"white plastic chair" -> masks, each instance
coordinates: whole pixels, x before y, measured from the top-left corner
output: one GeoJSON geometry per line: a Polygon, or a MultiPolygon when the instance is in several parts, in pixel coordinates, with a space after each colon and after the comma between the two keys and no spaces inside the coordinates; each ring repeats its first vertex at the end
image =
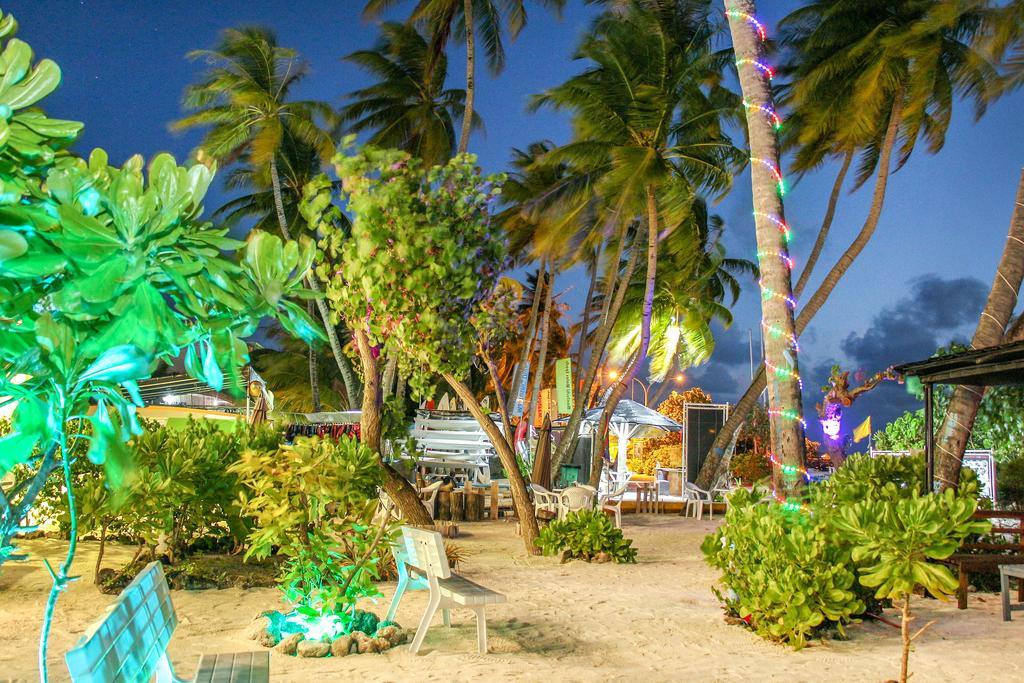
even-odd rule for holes
{"type": "Polygon", "coordinates": [[[570,513],[581,510],[588,509],[593,509],[597,496],[597,491],[593,487],[582,485],[577,485],[568,488],[561,492],[558,498],[559,502],[558,515],[558,519],[565,519],[570,513]]]}
{"type": "Polygon", "coordinates": [[[558,494],[552,492],[536,484],[529,484],[533,493],[535,513],[546,512],[552,518],[558,516],[560,504],[558,494]]]}
{"type": "Polygon", "coordinates": [[[434,519],[435,503],[440,488],[444,481],[438,480],[418,490],[418,494],[426,509],[430,517],[434,519]]]}
{"type": "Polygon", "coordinates": [[[686,482],[684,492],[686,499],[686,514],[690,517],[690,510],[695,507],[696,513],[694,516],[698,519],[702,519],[703,509],[705,502],[709,507],[710,519],[713,519],[713,499],[711,493],[701,488],[690,482],[686,482]]]}
{"type": "Polygon", "coordinates": [[[620,485],[617,489],[604,495],[599,498],[599,507],[604,511],[612,512],[614,516],[614,523],[615,527],[621,529],[621,521],[622,515],[621,508],[624,497],[629,487],[628,483],[620,485]]]}

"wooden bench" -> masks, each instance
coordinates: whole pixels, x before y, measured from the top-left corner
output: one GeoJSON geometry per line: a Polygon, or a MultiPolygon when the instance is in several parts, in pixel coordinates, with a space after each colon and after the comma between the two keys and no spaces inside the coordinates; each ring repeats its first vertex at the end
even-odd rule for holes
{"type": "MultiPolygon", "coordinates": [[[[181,680],[175,674],[167,654],[167,647],[178,622],[161,564],[153,561],[124,589],[104,616],[86,631],[75,647],[66,653],[65,658],[73,683],[140,683],[154,679],[159,683],[176,683],[181,680]]],[[[202,655],[197,673],[194,683],[266,683],[269,679],[269,651],[233,654],[202,655]]]]}
{"type": "MultiPolygon", "coordinates": [[[[1024,564],[1024,512],[993,510],[979,510],[974,515],[974,519],[988,519],[996,521],[990,533],[1016,536],[1016,542],[979,542],[963,544],[959,550],[943,562],[958,570],[959,584],[957,592],[958,609],[967,609],[967,594],[971,574],[978,573],[998,574],[1000,565],[1009,565],[1024,564]],[[997,525],[1007,520],[1014,520],[1010,525],[997,525]]],[[[1024,581],[1018,588],[1018,600],[1024,601],[1024,581]]]]}
{"type": "Polygon", "coordinates": [[[1021,594],[1024,590],[1024,565],[1014,564],[1012,565],[1000,565],[999,569],[1000,573],[1001,597],[1003,621],[1011,621],[1011,611],[1020,611],[1024,610],[1024,604],[1011,605],[1010,598],[1009,581],[1011,577],[1016,578],[1018,582],[1018,603],[1024,603],[1024,598],[1021,594]]]}
{"type": "Polygon", "coordinates": [[[405,526],[402,530],[402,540],[405,550],[404,555],[396,552],[396,561],[404,562],[409,573],[405,583],[400,585],[388,614],[393,616],[411,577],[425,578],[430,592],[428,604],[409,650],[414,654],[418,652],[437,610],[442,609],[444,626],[451,626],[450,608],[461,607],[473,610],[476,616],[478,653],[483,654],[487,653],[487,631],[485,611],[486,605],[506,602],[504,595],[478,585],[467,579],[451,572],[442,537],[436,532],[405,526]]]}

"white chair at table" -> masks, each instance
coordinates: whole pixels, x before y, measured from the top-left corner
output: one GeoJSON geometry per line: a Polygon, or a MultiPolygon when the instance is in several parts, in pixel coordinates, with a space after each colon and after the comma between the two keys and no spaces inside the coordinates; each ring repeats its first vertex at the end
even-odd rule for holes
{"type": "Polygon", "coordinates": [[[559,504],[558,519],[565,519],[570,513],[587,509],[593,509],[597,498],[597,491],[593,487],[581,485],[575,485],[562,491],[559,495],[559,504]]]}
{"type": "Polygon", "coordinates": [[[686,512],[689,517],[691,509],[695,509],[697,514],[693,515],[698,519],[702,519],[704,505],[708,504],[711,517],[713,521],[713,499],[711,493],[701,488],[690,482],[685,482],[684,492],[686,503],[686,512]]]}
{"type": "Polygon", "coordinates": [[[426,509],[431,518],[434,519],[435,509],[435,503],[440,488],[443,484],[443,480],[437,480],[417,490],[418,494],[426,509]]]}
{"type": "Polygon", "coordinates": [[[622,529],[621,521],[622,515],[621,508],[624,497],[628,489],[628,482],[622,484],[617,488],[605,494],[599,496],[598,507],[603,511],[611,512],[614,517],[614,524],[616,528],[622,529]]]}
{"type": "Polygon", "coordinates": [[[533,495],[535,514],[546,513],[545,517],[552,518],[558,517],[559,512],[559,495],[544,488],[544,487],[531,483],[530,485],[533,495]]]}
{"type": "MultiPolygon", "coordinates": [[[[728,505],[728,497],[738,486],[735,481],[730,481],[728,474],[723,474],[709,492],[713,501],[715,496],[719,495],[726,506],[728,505]]],[[[713,502],[712,504],[712,520],[713,518],[713,502]]]]}

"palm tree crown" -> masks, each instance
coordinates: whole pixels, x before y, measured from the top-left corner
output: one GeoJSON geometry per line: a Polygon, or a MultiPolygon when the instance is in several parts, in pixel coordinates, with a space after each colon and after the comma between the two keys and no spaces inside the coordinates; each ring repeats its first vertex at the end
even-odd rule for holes
{"type": "MultiPolygon", "coordinates": [[[[447,59],[443,53],[432,61],[426,39],[414,26],[390,22],[381,24],[381,36],[373,48],[352,53],[344,58],[378,79],[374,84],[349,94],[348,99],[353,101],[341,110],[340,115],[350,131],[359,133],[372,132],[368,142],[378,146],[401,149],[423,160],[427,167],[446,163],[455,151],[457,140],[457,117],[464,107],[465,90],[444,88],[447,75],[447,59]]],[[[482,128],[482,120],[474,113],[473,128],[482,128]]]]}
{"type": "Polygon", "coordinates": [[[186,88],[183,105],[195,112],[171,124],[174,131],[204,126],[208,129],[201,146],[205,152],[219,161],[231,163],[247,152],[249,162],[255,166],[271,165],[288,135],[310,146],[325,160],[333,154],[332,138],[315,122],[321,117],[328,119],[332,114],[330,107],[321,101],[287,100],[292,87],[308,73],[308,65],[301,61],[294,50],[278,46],[273,32],[260,26],[225,30],[217,47],[212,50],[197,50],[189,53],[189,59],[204,59],[210,66],[201,81],[186,88]]]}

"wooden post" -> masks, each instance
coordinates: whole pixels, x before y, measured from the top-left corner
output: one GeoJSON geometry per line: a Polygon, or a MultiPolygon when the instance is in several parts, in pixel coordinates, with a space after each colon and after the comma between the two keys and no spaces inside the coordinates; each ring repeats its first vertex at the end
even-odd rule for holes
{"type": "Polygon", "coordinates": [[[490,490],[490,506],[489,515],[491,520],[497,520],[499,513],[499,490],[498,483],[492,480],[490,490]]]}
{"type": "Polygon", "coordinates": [[[460,491],[458,490],[453,491],[451,495],[451,521],[465,521],[465,515],[466,489],[460,491]]]}
{"type": "Polygon", "coordinates": [[[438,493],[437,499],[438,503],[437,519],[444,521],[452,521],[453,495],[452,489],[442,486],[438,493]]]}
{"type": "Polygon", "coordinates": [[[474,522],[481,521],[483,514],[483,495],[467,486],[467,490],[465,512],[466,521],[470,521],[474,522]]]}

